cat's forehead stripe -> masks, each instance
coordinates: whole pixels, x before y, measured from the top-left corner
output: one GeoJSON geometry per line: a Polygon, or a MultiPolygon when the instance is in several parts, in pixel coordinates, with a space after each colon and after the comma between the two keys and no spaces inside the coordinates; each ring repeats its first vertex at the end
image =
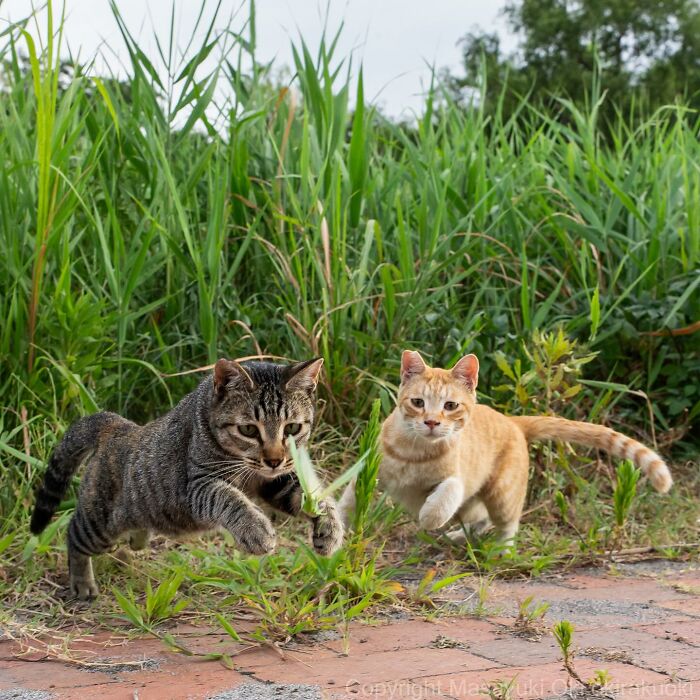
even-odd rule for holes
{"type": "Polygon", "coordinates": [[[274,385],[270,384],[266,384],[261,387],[260,398],[260,402],[263,413],[267,418],[280,416],[283,403],[283,398],[278,388],[274,385]]]}
{"type": "Polygon", "coordinates": [[[444,400],[451,392],[451,388],[442,377],[434,376],[427,379],[424,384],[423,391],[424,396],[436,397],[444,400]]]}

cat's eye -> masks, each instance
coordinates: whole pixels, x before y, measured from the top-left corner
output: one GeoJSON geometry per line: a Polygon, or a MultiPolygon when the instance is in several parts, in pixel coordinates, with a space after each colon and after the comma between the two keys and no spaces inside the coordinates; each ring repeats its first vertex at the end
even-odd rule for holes
{"type": "Polygon", "coordinates": [[[412,405],[418,408],[420,408],[424,407],[424,400],[421,398],[412,398],[411,401],[412,405]]]}
{"type": "Polygon", "coordinates": [[[259,431],[256,425],[252,424],[245,424],[241,425],[238,425],[238,429],[241,434],[246,437],[253,438],[259,436],[259,431]]]}
{"type": "Polygon", "coordinates": [[[447,401],[444,405],[444,409],[448,411],[452,411],[457,409],[459,404],[455,402],[451,401],[447,401]]]}
{"type": "Polygon", "coordinates": [[[284,434],[287,436],[293,436],[299,434],[302,428],[302,425],[298,423],[288,423],[284,428],[284,434]]]}

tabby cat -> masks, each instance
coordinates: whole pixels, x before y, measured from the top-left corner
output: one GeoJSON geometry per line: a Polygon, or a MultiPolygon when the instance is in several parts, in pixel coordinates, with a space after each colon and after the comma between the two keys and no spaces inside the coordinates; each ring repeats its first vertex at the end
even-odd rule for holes
{"type": "MultiPolygon", "coordinates": [[[[35,535],[43,531],[63,498],[72,476],[84,460],[87,464],[76,509],[68,527],[68,556],[71,592],[80,599],[90,599],[98,593],[90,556],[109,550],[118,537],[128,531],[132,549],[145,548],[150,531],[173,535],[225,527],[242,550],[256,555],[273,551],[277,536],[269,519],[250,497],[256,497],[286,514],[299,514],[302,494],[286,445],[289,435],[301,446],[308,441],[314,419],[316,383],[323,362],[320,358],[287,366],[262,362],[239,363],[222,358],[215,364],[214,372],[167,414],[142,427],[114,413],[102,412],[76,421],[53,451],[29,526],[35,535]]],[[[343,529],[333,502],[326,502],[324,515],[313,519],[313,544],[318,553],[329,554],[342,544],[343,529]]]]}
{"type": "MultiPolygon", "coordinates": [[[[528,443],[534,440],[561,440],[596,447],[621,458],[632,460],[648,478],[656,491],[667,492],[673,483],[668,467],[656,453],[638,442],[606,427],[554,417],[508,417],[475,401],[479,364],[475,355],[466,355],[450,370],[428,367],[418,352],[405,351],[402,356],[400,386],[395,409],[385,421],[381,430],[382,462],[380,469],[380,484],[392,497],[418,519],[420,526],[426,529],[442,528],[450,522],[462,526],[447,534],[455,540],[465,539],[465,530],[478,534],[493,526],[502,540],[511,544],[517,531],[526,496],[529,466],[528,443]]],[[[346,524],[354,507],[354,487],[351,483],[338,504],[346,524]]]]}

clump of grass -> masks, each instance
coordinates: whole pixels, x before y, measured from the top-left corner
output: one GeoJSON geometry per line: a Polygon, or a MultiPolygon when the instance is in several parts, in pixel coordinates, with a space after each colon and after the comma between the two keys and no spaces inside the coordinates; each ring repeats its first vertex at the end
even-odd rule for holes
{"type": "Polygon", "coordinates": [[[534,596],[530,595],[519,602],[518,607],[518,612],[514,624],[514,629],[516,634],[528,637],[534,639],[539,639],[542,635],[544,626],[543,621],[546,614],[550,607],[550,603],[544,602],[539,603],[534,600],[534,596]]]}
{"type": "Polygon", "coordinates": [[[145,629],[176,616],[180,612],[188,605],[189,601],[183,598],[176,603],[174,602],[184,578],[182,574],[178,573],[160,583],[154,590],[149,579],[146,583],[146,587],[142,607],[137,602],[134,593],[130,590],[124,594],[114,588],[113,592],[117,601],[129,620],[137,627],[145,629]]]}
{"type": "Polygon", "coordinates": [[[623,528],[626,522],[635,498],[637,485],[641,472],[631,461],[626,460],[618,465],[616,472],[616,484],[613,493],[613,503],[616,528],[623,528]]]}
{"type": "Polygon", "coordinates": [[[489,681],[484,689],[480,693],[481,696],[489,698],[491,700],[511,700],[515,697],[517,676],[507,680],[497,680],[489,681]]]}
{"type": "Polygon", "coordinates": [[[379,439],[381,424],[381,401],[377,398],[373,403],[367,425],[360,438],[359,445],[360,454],[365,455],[365,462],[363,467],[357,475],[355,483],[355,507],[353,523],[353,528],[357,537],[361,537],[366,526],[369,513],[372,503],[372,499],[376,491],[381,458],[379,439]]]}
{"type": "Polygon", "coordinates": [[[556,623],[552,629],[553,635],[559,646],[562,656],[563,665],[569,677],[577,682],[588,690],[595,691],[602,689],[606,684],[610,682],[610,674],[605,670],[598,670],[593,678],[589,680],[583,680],[575,668],[573,661],[575,654],[573,647],[573,639],[574,627],[569,621],[563,620],[556,623]]]}

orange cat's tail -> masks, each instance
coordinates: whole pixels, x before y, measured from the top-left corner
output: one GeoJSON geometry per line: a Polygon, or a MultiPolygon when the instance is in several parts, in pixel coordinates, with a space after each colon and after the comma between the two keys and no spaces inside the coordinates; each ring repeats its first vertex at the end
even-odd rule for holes
{"type": "Polygon", "coordinates": [[[598,448],[620,458],[632,460],[648,478],[657,491],[665,493],[671,488],[673,481],[668,466],[657,453],[635,440],[604,426],[553,417],[522,416],[509,418],[521,429],[528,441],[553,439],[570,442],[598,448]]]}

